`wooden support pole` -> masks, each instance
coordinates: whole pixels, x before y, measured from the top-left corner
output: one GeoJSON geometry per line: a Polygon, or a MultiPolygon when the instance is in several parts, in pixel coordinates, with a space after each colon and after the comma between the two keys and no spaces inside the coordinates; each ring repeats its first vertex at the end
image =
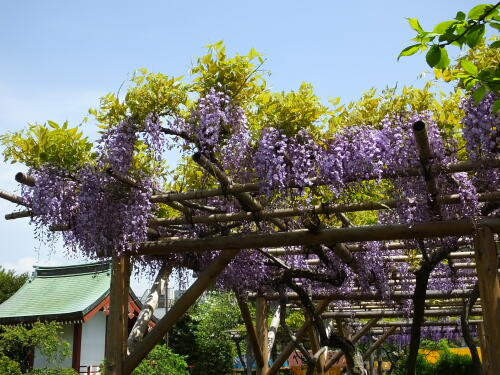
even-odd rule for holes
{"type": "MultiPolygon", "coordinates": [[[[373,326],[380,320],[380,317],[377,317],[373,318],[362,327],[352,338],[351,342],[355,345],[372,327],[373,326]]],[[[342,356],[344,354],[340,351],[338,351],[328,360],[325,366],[325,371],[329,370],[342,356]]]]}
{"type": "Polygon", "coordinates": [[[110,303],[108,323],[107,325],[106,354],[106,374],[113,375],[123,375],[123,365],[127,352],[128,320],[128,299],[130,271],[130,259],[127,255],[113,257],[112,262],[112,269],[110,291],[110,303]]]}
{"type": "Polygon", "coordinates": [[[164,263],[160,269],[150,289],[146,300],[143,305],[143,308],[140,312],[128,338],[128,354],[134,351],[135,347],[142,339],[147,331],[149,323],[153,316],[154,312],[158,305],[164,278],[168,279],[171,271],[171,267],[164,263]]]}
{"type": "MultiPolygon", "coordinates": [[[[270,357],[274,345],[278,328],[279,327],[281,310],[280,306],[278,305],[275,311],[268,330],[268,351],[270,357]]],[[[270,359],[269,357],[268,360],[270,359]]]]}
{"type": "Polygon", "coordinates": [[[198,278],[179,299],[136,348],[136,350],[127,357],[124,364],[123,375],[129,375],[154,346],[158,343],[168,331],[184,314],[196,301],[197,299],[225,268],[229,263],[238,253],[238,251],[226,250],[219,255],[201,272],[198,278]]]}
{"type": "Polygon", "coordinates": [[[485,359],[485,375],[500,374],[500,283],[498,271],[498,265],[497,250],[492,230],[487,227],[481,227],[477,229],[474,237],[477,271],[481,301],[483,313],[485,344],[485,350],[482,354],[485,359]]]}
{"type": "Polygon", "coordinates": [[[268,304],[263,296],[258,296],[256,300],[256,325],[257,337],[259,345],[261,349],[261,355],[264,360],[262,366],[262,367],[257,366],[257,375],[267,375],[269,370],[268,360],[269,356],[268,341],[268,325],[267,321],[268,309],[268,304]]]}
{"type": "Polygon", "coordinates": [[[481,351],[481,355],[482,359],[483,369],[488,368],[489,368],[489,362],[487,357],[485,354],[487,349],[486,348],[484,330],[484,322],[481,322],[478,326],[478,333],[481,351]]]}
{"type": "MultiPolygon", "coordinates": [[[[269,370],[268,375],[273,375],[277,374],[282,365],[289,357],[295,348],[298,342],[299,342],[303,339],[307,332],[308,328],[312,325],[312,321],[307,317],[306,320],[303,324],[297,331],[295,335],[296,341],[291,341],[283,348],[281,352],[275,360],[269,370]]],[[[325,299],[318,303],[316,307],[317,312],[321,314],[328,306],[330,299],[325,299]]]]}
{"type": "Polygon", "coordinates": [[[259,344],[256,330],[252,320],[251,314],[247,304],[241,297],[237,296],[237,299],[240,310],[246,329],[249,341],[252,347],[257,367],[262,368],[264,364],[264,360],[262,356],[262,351],[259,344]]]}
{"type": "MultiPolygon", "coordinates": [[[[308,329],[308,333],[312,351],[313,354],[317,353],[321,348],[319,341],[319,339],[317,333],[314,328],[314,326],[310,326],[308,329]]],[[[324,351],[319,357],[318,361],[316,365],[315,374],[318,375],[323,375],[324,373],[324,367],[326,362],[326,358],[325,357],[326,351],[324,351]]]]}
{"type": "Polygon", "coordinates": [[[398,328],[399,327],[391,327],[380,337],[376,340],[376,342],[371,345],[363,355],[363,359],[365,359],[369,357],[373,351],[375,351],[380,345],[384,343],[387,338],[395,332],[398,328]]]}

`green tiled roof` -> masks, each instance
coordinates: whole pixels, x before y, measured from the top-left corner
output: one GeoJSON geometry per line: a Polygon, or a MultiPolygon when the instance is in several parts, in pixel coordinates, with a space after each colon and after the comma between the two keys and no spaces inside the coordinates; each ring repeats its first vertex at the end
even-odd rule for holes
{"type": "Polygon", "coordinates": [[[109,292],[111,271],[109,262],[101,262],[88,264],[59,267],[35,267],[34,277],[30,278],[12,297],[0,305],[0,324],[8,324],[26,322],[32,322],[38,320],[77,320],[81,319],[107,296],[109,292]]]}

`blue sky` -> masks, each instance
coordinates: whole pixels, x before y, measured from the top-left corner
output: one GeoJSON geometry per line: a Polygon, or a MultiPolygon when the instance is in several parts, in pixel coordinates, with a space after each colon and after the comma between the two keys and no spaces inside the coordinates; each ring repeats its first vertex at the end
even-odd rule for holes
{"type": "MultiPolygon", "coordinates": [[[[99,97],[108,92],[115,92],[134,70],[142,67],[174,76],[185,75],[196,57],[203,54],[205,45],[224,39],[229,51],[243,54],[253,47],[267,58],[264,68],[270,71],[269,84],[276,91],[297,89],[302,81],[311,82],[322,99],[340,96],[343,102],[357,99],[366,89],[408,85],[422,86],[425,82],[417,77],[427,69],[423,55],[396,60],[398,53],[409,44],[414,33],[407,25],[405,17],[418,18],[425,30],[439,22],[453,18],[458,10],[467,11],[479,2],[462,0],[380,1],[238,1],[81,1],[10,1],[4,0],[0,15],[0,133],[22,129],[28,122],[42,122],[48,119],[58,122],[80,123],[90,107],[96,106],[99,97]]],[[[0,265],[22,271],[28,271],[34,263],[45,264],[71,263],[76,261],[63,255],[60,243],[53,250],[35,240],[27,219],[12,222],[0,221],[0,265]]],[[[0,188],[11,191],[19,191],[12,177],[22,166],[1,163],[0,188]]],[[[0,214],[12,212],[14,205],[1,201],[0,214]]],[[[95,132],[91,125],[85,125],[85,131],[92,136],[95,132]]],[[[144,286],[135,282],[139,290],[144,286]]]]}

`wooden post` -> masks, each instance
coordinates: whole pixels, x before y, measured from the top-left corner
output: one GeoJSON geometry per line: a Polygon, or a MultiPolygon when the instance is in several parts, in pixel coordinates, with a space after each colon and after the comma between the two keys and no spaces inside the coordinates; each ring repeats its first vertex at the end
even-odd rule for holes
{"type": "Polygon", "coordinates": [[[130,274],[130,260],[128,256],[124,255],[112,258],[112,267],[110,291],[110,302],[109,315],[107,328],[106,351],[106,374],[113,375],[123,375],[123,364],[127,351],[128,323],[128,298],[130,274]]]}
{"type": "Polygon", "coordinates": [[[257,337],[259,345],[261,349],[262,358],[264,359],[262,367],[257,367],[257,375],[268,375],[269,368],[268,361],[269,356],[268,339],[268,329],[267,320],[268,310],[268,306],[267,302],[263,296],[259,295],[256,300],[256,325],[257,337]]]}
{"type": "Polygon", "coordinates": [[[482,354],[486,375],[495,375],[500,374],[500,284],[498,272],[498,267],[497,250],[492,230],[485,226],[477,229],[474,238],[474,242],[476,258],[476,266],[479,284],[481,302],[483,313],[485,348],[482,354]]]}
{"type": "MultiPolygon", "coordinates": [[[[313,354],[317,353],[321,348],[319,341],[318,335],[313,326],[310,326],[308,330],[309,338],[311,345],[311,347],[313,354]]],[[[325,355],[326,351],[322,354],[321,354],[319,358],[316,366],[315,373],[317,375],[323,375],[324,373],[324,368],[326,359],[325,355]]]]}
{"type": "Polygon", "coordinates": [[[480,345],[481,353],[482,365],[483,363],[483,369],[485,368],[489,368],[489,364],[488,359],[485,354],[486,350],[486,347],[484,333],[484,327],[483,322],[482,322],[478,324],[478,333],[480,345]]]}
{"type": "Polygon", "coordinates": [[[197,299],[224,269],[227,265],[240,251],[227,250],[220,253],[200,274],[198,278],[179,299],[166,314],[149,333],[137,346],[135,351],[130,354],[125,360],[123,370],[123,375],[129,375],[141,361],[154,347],[163,337],[168,331],[184,314],[196,301],[197,299]]]}
{"type": "Polygon", "coordinates": [[[262,351],[258,339],[257,335],[247,303],[244,301],[237,295],[237,299],[238,303],[242,316],[246,329],[249,341],[252,347],[257,367],[263,367],[264,363],[264,360],[262,356],[262,351]]]}

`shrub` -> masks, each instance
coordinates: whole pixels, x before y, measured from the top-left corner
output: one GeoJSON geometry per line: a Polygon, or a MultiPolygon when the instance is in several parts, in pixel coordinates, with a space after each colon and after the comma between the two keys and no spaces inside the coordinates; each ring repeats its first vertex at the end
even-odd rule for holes
{"type": "Polygon", "coordinates": [[[187,364],[184,357],[179,355],[162,345],[157,345],[133,372],[132,375],[188,375],[187,364]]]}

